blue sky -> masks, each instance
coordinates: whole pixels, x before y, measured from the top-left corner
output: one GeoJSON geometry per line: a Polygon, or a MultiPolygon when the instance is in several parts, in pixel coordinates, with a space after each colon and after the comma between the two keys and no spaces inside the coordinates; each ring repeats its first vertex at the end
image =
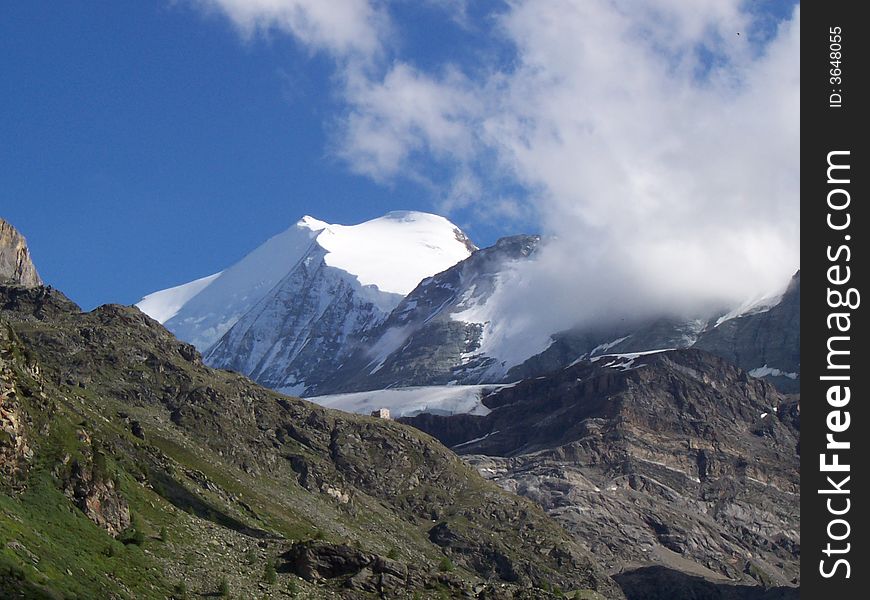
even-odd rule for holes
{"type": "MultiPolygon", "coordinates": [[[[311,0],[207,0],[38,2],[7,3],[0,11],[0,214],[26,234],[41,275],[87,309],[105,302],[133,303],[146,293],[219,271],[306,213],[330,222],[354,223],[400,208],[445,213],[483,246],[508,233],[542,231],[570,240],[572,257],[607,248],[636,223],[653,224],[645,207],[659,206],[658,214],[683,215],[702,231],[713,226],[692,205],[699,194],[688,188],[663,201],[660,187],[685,173],[673,152],[695,155],[712,141],[692,132],[718,111],[743,111],[761,89],[772,101],[794,102],[793,80],[756,82],[766,70],[789,73],[798,61],[783,50],[797,21],[793,2],[765,2],[747,10],[742,2],[652,2],[650,10],[614,10],[608,2],[503,2],[337,0],[326,14],[311,0]],[[682,89],[690,127],[657,115],[674,102],[663,89],[682,89]],[[667,137],[668,145],[643,156],[631,151],[667,137]],[[603,30],[611,50],[599,56],[591,44],[603,30]],[[608,194],[630,203],[611,212],[608,194]],[[740,28],[744,47],[731,39],[740,28]]],[[[796,205],[785,195],[765,199],[760,218],[771,227],[750,233],[771,246],[780,272],[795,256],[784,240],[795,238],[796,205]]],[[[784,148],[798,124],[777,123],[757,132],[757,120],[741,118],[724,126],[753,128],[761,139],[783,137],[783,145],[758,149],[775,155],[773,170],[789,181],[798,165],[784,148]]],[[[749,167],[744,190],[728,182],[705,193],[728,214],[759,204],[749,191],[761,176],[749,167]]],[[[647,241],[653,246],[677,230],[674,220],[662,220],[647,241]]],[[[662,270],[670,269],[664,248],[662,270]]]]}

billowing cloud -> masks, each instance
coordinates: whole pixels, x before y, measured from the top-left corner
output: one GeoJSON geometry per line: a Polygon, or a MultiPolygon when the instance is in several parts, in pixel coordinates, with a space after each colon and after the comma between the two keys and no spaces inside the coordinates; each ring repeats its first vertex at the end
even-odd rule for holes
{"type": "Polygon", "coordinates": [[[548,0],[513,0],[478,27],[514,51],[506,65],[446,64],[428,71],[414,65],[413,57],[398,55],[387,34],[402,24],[388,22],[389,3],[342,0],[346,11],[311,0],[212,0],[245,31],[277,27],[316,49],[342,57],[350,51],[365,59],[341,62],[337,90],[347,106],[337,120],[334,148],[353,170],[383,182],[404,176],[433,187],[440,208],[527,218],[535,214],[542,232],[551,238],[536,264],[516,269],[512,291],[497,299],[509,312],[535,311],[539,319],[514,319],[554,330],[609,314],[653,312],[687,313],[702,307],[734,305],[783,285],[799,263],[799,7],[779,22],[740,0],[548,0]]]}
{"type": "Polygon", "coordinates": [[[338,152],[357,171],[377,179],[391,178],[401,174],[411,157],[426,161],[446,161],[455,165],[463,164],[471,160],[475,142],[472,115],[481,115],[481,100],[464,77],[454,69],[448,69],[444,75],[436,78],[421,72],[400,61],[391,67],[380,80],[372,80],[361,70],[349,71],[345,94],[350,105],[349,113],[344,122],[338,152]]]}
{"type": "Polygon", "coordinates": [[[516,70],[488,84],[492,108],[483,117],[483,146],[496,149],[501,162],[532,191],[545,232],[558,238],[544,250],[538,263],[514,275],[526,294],[504,293],[505,312],[538,305],[555,330],[574,321],[652,312],[688,313],[703,307],[732,305],[782,286],[799,265],[799,11],[766,42],[755,42],[751,17],[717,1],[718,10],[701,10],[693,3],[660,2],[653,21],[649,9],[615,10],[613,2],[566,2],[547,2],[548,11],[535,2],[516,3],[502,21],[506,32],[517,45],[520,62],[516,70]]]}

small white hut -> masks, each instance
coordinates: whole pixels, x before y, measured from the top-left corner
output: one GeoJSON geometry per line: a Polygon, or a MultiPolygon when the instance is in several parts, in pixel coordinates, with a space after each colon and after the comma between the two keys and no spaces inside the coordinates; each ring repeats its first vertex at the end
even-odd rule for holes
{"type": "Polygon", "coordinates": [[[382,419],[391,420],[389,408],[380,408],[371,412],[371,416],[376,417],[382,419]]]}

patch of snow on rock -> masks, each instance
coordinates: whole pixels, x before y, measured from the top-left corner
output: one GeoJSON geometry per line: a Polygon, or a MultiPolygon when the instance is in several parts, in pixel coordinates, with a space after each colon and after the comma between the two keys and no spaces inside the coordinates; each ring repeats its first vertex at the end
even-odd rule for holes
{"type": "Polygon", "coordinates": [[[760,378],[771,376],[782,376],[794,380],[798,378],[799,374],[795,372],[785,372],[780,370],[780,369],[769,367],[765,364],[764,366],[755,368],[747,372],[753,377],[760,378]]]}

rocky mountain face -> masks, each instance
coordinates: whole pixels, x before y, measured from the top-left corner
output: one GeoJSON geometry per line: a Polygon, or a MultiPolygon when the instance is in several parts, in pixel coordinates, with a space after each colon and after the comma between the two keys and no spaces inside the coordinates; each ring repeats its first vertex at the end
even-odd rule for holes
{"type": "Polygon", "coordinates": [[[527,259],[534,254],[540,240],[538,236],[514,236],[499,240],[494,246],[474,252],[471,256],[445,271],[424,280],[400,302],[383,323],[366,334],[355,352],[330,379],[317,388],[318,393],[380,389],[388,387],[416,386],[455,383],[475,383],[499,381],[504,374],[503,366],[480,350],[486,320],[459,319],[456,315],[485,304],[500,283],[500,278],[509,263],[527,259]]]}
{"type": "Polygon", "coordinates": [[[0,217],[0,283],[11,283],[31,287],[41,285],[42,282],[31,259],[25,238],[8,222],[0,217]]]}
{"type": "Polygon", "coordinates": [[[311,391],[326,394],[420,385],[508,383],[541,376],[580,361],[608,354],[625,354],[665,349],[700,348],[727,359],[750,372],[752,376],[768,380],[781,391],[791,393],[799,390],[800,307],[798,271],[787,290],[773,305],[734,315],[699,315],[693,318],[662,317],[579,327],[551,334],[552,341],[546,349],[515,365],[501,363],[481,349],[485,328],[504,316],[495,314],[478,320],[458,317],[487,304],[508,263],[533,256],[538,239],[529,235],[504,239],[494,247],[478,251],[468,259],[424,282],[407,297],[382,324],[363,337],[354,353],[328,381],[311,391]]]}
{"type": "Polygon", "coordinates": [[[411,386],[509,383],[540,376],[578,362],[607,354],[626,354],[666,349],[702,348],[746,369],[752,376],[766,379],[783,392],[792,393],[799,390],[800,307],[798,271],[785,293],[773,302],[731,314],[701,314],[691,317],[666,317],[619,320],[552,333],[550,344],[541,352],[532,355],[517,364],[502,361],[484,344],[488,330],[500,327],[507,317],[487,307],[497,288],[512,285],[506,274],[517,261],[533,260],[541,239],[535,236],[516,236],[502,239],[495,246],[481,250],[447,270],[421,282],[380,324],[361,335],[352,353],[342,355],[342,365],[327,379],[309,388],[309,395],[332,394],[411,386]]]}
{"type": "Polygon", "coordinates": [[[633,598],[719,598],[798,597],[789,587],[799,583],[799,411],[796,402],[723,359],[697,349],[598,358],[498,389],[482,400],[491,411],[488,415],[420,416],[403,419],[440,439],[493,482],[535,501],[619,576],[627,595],[633,598]],[[765,589],[786,586],[768,597],[765,589]]]}
{"type": "Polygon", "coordinates": [[[31,448],[32,423],[28,422],[27,415],[22,409],[17,390],[13,383],[11,363],[15,359],[10,349],[10,342],[14,334],[9,328],[0,328],[0,479],[11,489],[15,489],[25,478],[34,454],[31,448]]]}
{"type": "Polygon", "coordinates": [[[234,326],[207,351],[204,358],[207,364],[243,373],[265,386],[291,393],[299,393],[316,389],[331,377],[337,368],[356,347],[360,336],[383,321],[399,296],[383,294],[377,290],[361,286],[354,276],[340,270],[331,269],[325,262],[325,251],[315,246],[298,265],[263,299],[236,322],[234,326]]]}
{"type": "Polygon", "coordinates": [[[561,592],[580,592],[583,598],[623,598],[623,593],[592,556],[537,506],[488,482],[431,437],[401,423],[331,411],[260,387],[239,374],[209,369],[193,346],[180,341],[134,307],[104,306],[86,314],[55,289],[0,285],[0,385],[3,413],[0,495],[0,597],[160,598],[228,593],[236,597],[365,598],[557,598],[561,592]]]}

